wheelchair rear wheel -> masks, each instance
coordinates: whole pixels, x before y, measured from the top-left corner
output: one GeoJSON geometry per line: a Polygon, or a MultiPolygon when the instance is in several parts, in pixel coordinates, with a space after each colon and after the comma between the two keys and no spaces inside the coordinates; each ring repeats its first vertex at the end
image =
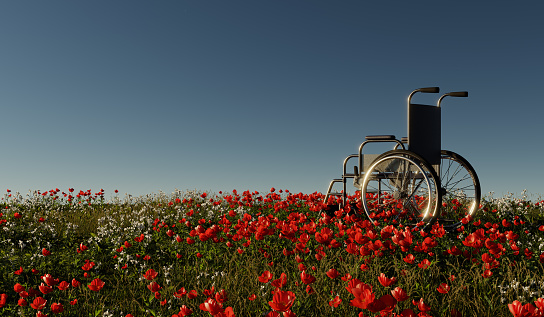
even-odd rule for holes
{"type": "Polygon", "coordinates": [[[481,193],[480,185],[478,177],[475,171],[468,161],[460,155],[451,151],[441,150],[441,161],[440,176],[442,200],[442,207],[436,220],[443,225],[445,229],[450,231],[457,228],[462,224],[460,220],[467,215],[473,216],[479,208],[481,193]]]}

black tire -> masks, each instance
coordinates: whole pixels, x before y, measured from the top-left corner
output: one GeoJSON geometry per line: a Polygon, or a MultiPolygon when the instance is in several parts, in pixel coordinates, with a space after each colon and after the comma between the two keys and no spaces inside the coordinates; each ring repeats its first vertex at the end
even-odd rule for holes
{"type": "Polygon", "coordinates": [[[392,224],[396,225],[401,224],[412,227],[419,225],[422,229],[430,225],[435,221],[438,208],[441,204],[441,196],[437,186],[440,182],[435,170],[420,156],[410,151],[404,150],[393,150],[384,153],[376,158],[365,173],[360,192],[362,205],[368,218],[377,226],[392,224]]]}
{"type": "Polygon", "coordinates": [[[442,224],[446,230],[451,231],[457,228],[462,224],[460,220],[467,215],[473,216],[479,208],[481,196],[481,191],[479,179],[475,171],[469,162],[460,155],[451,151],[442,150],[441,155],[440,182],[441,180],[442,207],[437,217],[437,221],[442,224]]]}

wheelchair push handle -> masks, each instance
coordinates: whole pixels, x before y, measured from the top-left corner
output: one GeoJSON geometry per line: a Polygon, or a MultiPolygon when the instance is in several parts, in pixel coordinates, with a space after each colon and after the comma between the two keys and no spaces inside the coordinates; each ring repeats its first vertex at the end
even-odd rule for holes
{"type": "Polygon", "coordinates": [[[468,97],[468,91],[461,91],[459,92],[451,92],[447,94],[446,95],[454,97],[468,97]]]}
{"type": "Polygon", "coordinates": [[[468,97],[468,91],[460,91],[458,92],[453,92],[447,93],[440,97],[437,103],[437,107],[440,107],[440,104],[443,99],[447,96],[456,97],[468,97]]]}
{"type": "Polygon", "coordinates": [[[431,93],[439,93],[439,87],[427,87],[425,88],[420,88],[413,92],[431,93]]]}
{"type": "Polygon", "coordinates": [[[439,93],[439,87],[427,87],[425,88],[420,88],[413,91],[412,92],[408,97],[408,106],[411,102],[411,100],[414,94],[418,92],[427,93],[439,93]]]}

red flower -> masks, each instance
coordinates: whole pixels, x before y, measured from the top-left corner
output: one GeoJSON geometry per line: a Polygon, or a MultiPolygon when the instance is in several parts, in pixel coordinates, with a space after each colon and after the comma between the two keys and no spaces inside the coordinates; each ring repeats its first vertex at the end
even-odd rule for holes
{"type": "Polygon", "coordinates": [[[59,313],[63,312],[64,310],[64,308],[62,304],[57,303],[53,303],[51,306],[51,311],[56,314],[59,313]]]}
{"type": "Polygon", "coordinates": [[[190,315],[194,312],[193,311],[185,305],[182,305],[180,308],[180,312],[178,314],[179,317],[182,317],[190,315]]]}
{"type": "Polygon", "coordinates": [[[23,298],[20,298],[18,301],[18,306],[24,307],[28,305],[27,301],[23,298]]]}
{"type": "Polygon", "coordinates": [[[76,280],[77,279],[73,279],[71,283],[74,288],[76,288],[80,286],[81,284],[82,283],[76,280]]]}
{"type": "Polygon", "coordinates": [[[87,260],[86,259],[86,263],[82,266],[82,268],[84,271],[88,271],[94,267],[95,263],[91,261],[87,260]]]}
{"type": "Polygon", "coordinates": [[[44,274],[46,275],[42,276],[42,280],[49,286],[53,286],[58,284],[59,283],[59,279],[55,279],[49,274],[44,274]]]}
{"type": "Polygon", "coordinates": [[[205,302],[199,305],[199,307],[201,310],[209,312],[212,316],[214,316],[224,311],[222,305],[215,300],[211,298],[208,298],[205,302]]]}
{"type": "Polygon", "coordinates": [[[421,261],[422,262],[417,265],[421,268],[424,269],[428,268],[431,263],[428,259],[425,259],[421,261]]]}
{"type": "Polygon", "coordinates": [[[20,269],[14,272],[14,274],[19,275],[23,273],[23,269],[21,266],[20,269]]]}
{"type": "Polygon", "coordinates": [[[273,281],[272,281],[271,285],[275,287],[280,288],[286,285],[287,279],[287,275],[284,273],[282,273],[279,278],[273,281]]]}
{"type": "Polygon", "coordinates": [[[38,287],[39,289],[44,295],[50,293],[54,291],[54,289],[53,288],[48,286],[43,283],[40,283],[42,284],[38,287]]]}
{"type": "Polygon", "coordinates": [[[15,211],[14,216],[16,219],[20,219],[22,216],[20,213],[16,212],[15,211]]]}
{"type": "Polygon", "coordinates": [[[339,297],[338,294],[334,299],[329,302],[329,305],[333,307],[338,307],[339,305],[342,301],[339,297]]]}
{"type": "Polygon", "coordinates": [[[26,288],[18,283],[14,285],[14,289],[16,293],[19,293],[26,290],[26,288]]]}
{"type": "Polygon", "coordinates": [[[426,312],[430,310],[432,308],[426,304],[424,302],[422,298],[420,298],[420,300],[416,302],[415,300],[412,300],[412,303],[417,306],[418,309],[422,312],[426,312]]]}
{"type": "Polygon", "coordinates": [[[157,292],[163,288],[159,285],[159,284],[155,282],[151,282],[147,287],[150,291],[154,293],[157,292]]]}
{"type": "Polygon", "coordinates": [[[331,242],[334,232],[329,228],[328,227],[324,227],[320,232],[316,232],[315,234],[315,238],[319,243],[327,245],[331,242]]]}
{"type": "Polygon", "coordinates": [[[281,291],[279,288],[274,291],[273,301],[269,301],[269,304],[272,309],[278,312],[284,312],[290,310],[290,309],[294,303],[295,299],[296,299],[295,294],[290,291],[281,291]]]}
{"type": "Polygon", "coordinates": [[[388,287],[396,282],[397,280],[395,277],[389,278],[386,277],[384,273],[381,273],[378,279],[381,285],[385,287],[388,287]]]}
{"type": "Polygon", "coordinates": [[[145,274],[143,274],[143,277],[150,281],[154,279],[158,274],[157,272],[152,269],[148,269],[150,270],[147,270],[145,274]]]}
{"type": "Polygon", "coordinates": [[[42,252],[43,256],[48,256],[52,253],[51,252],[44,248],[43,247],[42,252]]]}
{"type": "Polygon", "coordinates": [[[256,299],[256,295],[254,294],[251,295],[247,298],[251,301],[255,300],[256,299]]]}
{"type": "Polygon", "coordinates": [[[408,298],[406,291],[399,287],[396,287],[395,289],[391,291],[391,293],[395,299],[399,302],[407,300],[408,298]]]}
{"type": "Polygon", "coordinates": [[[313,275],[309,274],[306,274],[305,271],[302,271],[301,274],[301,279],[304,284],[312,284],[316,279],[313,275]]]}
{"type": "Polygon", "coordinates": [[[488,278],[492,276],[493,273],[489,270],[485,270],[482,274],[482,275],[484,278],[488,278]]]}
{"type": "Polygon", "coordinates": [[[437,291],[443,294],[445,294],[449,292],[450,288],[449,284],[443,283],[442,284],[441,283],[437,289],[437,291]]]}
{"type": "Polygon", "coordinates": [[[97,292],[101,290],[105,284],[106,283],[102,281],[98,278],[97,278],[93,280],[89,286],[88,284],[89,289],[90,289],[97,292]]]}
{"type": "Polygon", "coordinates": [[[7,295],[3,293],[4,294],[0,294],[0,308],[4,307],[6,303],[7,299],[7,295]]]}
{"type": "Polygon", "coordinates": [[[191,290],[187,295],[187,296],[189,299],[193,299],[193,298],[197,297],[198,294],[196,290],[191,290]]]}
{"type": "Polygon", "coordinates": [[[337,270],[333,268],[330,269],[330,270],[326,272],[327,276],[332,279],[333,279],[339,276],[339,274],[337,270]]]}
{"type": "Polygon", "coordinates": [[[58,289],[63,291],[68,289],[68,288],[70,284],[65,281],[62,281],[58,286],[57,285],[58,289]]]}
{"type": "Polygon", "coordinates": [[[36,297],[31,305],[32,308],[37,310],[41,310],[45,308],[47,302],[48,301],[41,297],[36,297]]]}
{"type": "Polygon", "coordinates": [[[342,281],[346,281],[344,282],[351,280],[352,278],[352,276],[348,273],[345,274],[345,275],[341,277],[342,281]]]}
{"type": "Polygon", "coordinates": [[[411,264],[414,262],[415,258],[412,254],[409,254],[404,258],[403,259],[406,263],[411,264]]]}
{"type": "Polygon", "coordinates": [[[217,302],[221,303],[225,302],[228,298],[226,291],[223,288],[222,290],[218,292],[215,294],[215,298],[217,302]]]}
{"type": "Polygon", "coordinates": [[[182,298],[186,293],[187,295],[187,292],[183,286],[182,288],[175,292],[173,295],[178,298],[182,298]]]}

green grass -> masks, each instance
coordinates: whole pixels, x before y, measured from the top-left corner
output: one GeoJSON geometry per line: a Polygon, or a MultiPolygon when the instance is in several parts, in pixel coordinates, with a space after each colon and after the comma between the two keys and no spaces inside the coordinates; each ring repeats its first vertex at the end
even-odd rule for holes
{"type": "Polygon", "coordinates": [[[463,316],[512,316],[507,305],[517,300],[525,304],[543,297],[544,279],[544,225],[543,202],[532,202],[511,197],[483,199],[482,207],[462,231],[443,235],[428,233],[425,238],[417,231],[412,232],[413,241],[405,253],[378,229],[371,227],[364,216],[326,219],[321,210],[321,194],[260,193],[250,192],[209,195],[193,192],[114,198],[106,203],[102,193],[81,195],[69,199],[56,190],[45,193],[34,192],[24,197],[18,194],[6,195],[1,201],[0,260],[0,294],[7,294],[6,302],[0,310],[2,316],[36,316],[36,310],[29,306],[34,299],[26,296],[27,306],[17,306],[22,296],[13,290],[16,284],[37,290],[45,274],[69,283],[75,278],[82,286],[59,290],[56,285],[53,292],[39,295],[48,301],[42,313],[52,316],[51,303],[61,303],[65,309],[60,316],[173,316],[183,304],[193,310],[192,316],[211,316],[198,306],[224,288],[227,295],[222,308],[231,307],[237,316],[259,316],[270,311],[275,287],[270,284],[284,272],[288,280],[281,290],[293,292],[296,298],[290,310],[298,316],[357,316],[362,310],[367,317],[373,314],[349,304],[356,297],[347,290],[348,282],[340,278],[348,275],[371,286],[376,300],[398,287],[406,291],[409,299],[396,303],[393,313],[399,313],[408,308],[419,314],[418,307],[411,302],[421,299],[431,308],[427,315],[448,317],[453,308],[463,316]],[[482,254],[490,252],[484,243],[489,238],[504,248],[495,259],[497,264],[490,277],[484,277],[482,254]],[[330,228],[338,245],[330,248],[317,241],[315,235],[325,227],[330,228]],[[462,241],[478,229],[483,229],[482,248],[466,247],[462,241]],[[158,273],[154,281],[161,286],[159,299],[147,288],[151,282],[142,276],[150,268],[158,273]],[[301,279],[300,263],[315,277],[310,293],[301,279]],[[360,251],[379,239],[385,246],[362,257],[360,251]],[[377,280],[380,273],[398,279],[392,286],[384,287],[377,280]],[[194,299],[174,297],[174,293],[183,288],[198,294],[194,299]],[[100,291],[91,291],[87,285],[97,278],[106,283],[100,291]],[[437,244],[424,252],[417,252],[426,237],[437,244]],[[517,235],[518,255],[510,246],[509,231],[517,235]],[[262,284],[257,277],[269,270],[273,276],[271,281],[262,284]],[[356,234],[366,235],[371,228],[378,237],[361,240],[356,234]],[[343,302],[334,308],[328,304],[337,294],[343,302]],[[436,290],[442,282],[451,288],[445,295],[436,290]],[[325,273],[334,267],[340,275],[332,280],[325,273]],[[357,246],[357,254],[348,253],[346,246],[351,242],[357,246]],[[454,246],[466,254],[452,255],[446,252],[454,246]],[[432,263],[425,270],[417,265],[425,258],[432,263]],[[88,271],[81,269],[88,259],[96,265],[88,271]],[[412,253],[416,260],[411,265],[402,259],[412,253]],[[197,231],[213,233],[201,240],[197,231]],[[44,248],[52,253],[47,256],[41,255],[44,248]],[[78,252],[81,243],[89,249],[78,252]],[[512,225],[504,228],[504,218],[512,225]],[[143,234],[143,242],[134,241],[143,234]],[[324,255],[319,261],[316,254],[324,255]],[[15,274],[22,267],[23,273],[15,274]]]}

